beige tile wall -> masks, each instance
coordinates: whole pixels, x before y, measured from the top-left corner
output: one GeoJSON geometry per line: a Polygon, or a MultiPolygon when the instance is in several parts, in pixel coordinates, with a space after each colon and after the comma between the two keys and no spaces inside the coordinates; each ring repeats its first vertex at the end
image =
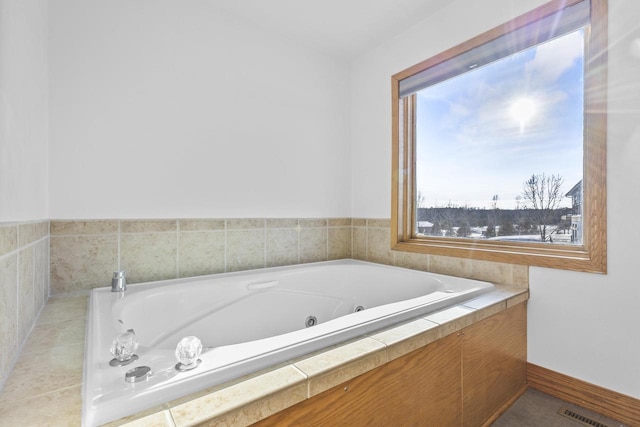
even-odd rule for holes
{"type": "Polygon", "coordinates": [[[0,391],[4,385],[21,349],[26,341],[49,295],[49,221],[33,221],[16,223],[0,223],[0,383],[0,391]]]}
{"type": "Polygon", "coordinates": [[[390,247],[390,220],[384,219],[373,219],[353,218],[352,223],[352,232],[353,238],[352,245],[354,258],[380,263],[460,277],[489,281],[494,283],[511,285],[528,288],[528,266],[441,256],[392,251],[390,247]]]}
{"type": "Polygon", "coordinates": [[[109,286],[113,271],[126,270],[128,283],[132,283],[302,263],[352,257],[351,218],[294,219],[236,219],[109,220],[51,220],[51,283],[52,295],[109,286]]]}
{"type": "Polygon", "coordinates": [[[132,283],[328,260],[346,258],[352,258],[415,269],[491,281],[496,283],[527,286],[528,270],[526,266],[390,251],[389,220],[356,218],[272,219],[237,218],[229,219],[97,220],[51,220],[51,294],[59,294],[109,285],[112,272],[121,269],[127,271],[128,282],[132,283]]]}

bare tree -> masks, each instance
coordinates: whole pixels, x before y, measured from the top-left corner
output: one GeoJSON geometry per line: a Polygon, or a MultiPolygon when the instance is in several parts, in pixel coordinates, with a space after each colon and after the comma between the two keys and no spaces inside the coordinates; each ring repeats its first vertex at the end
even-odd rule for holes
{"type": "Polygon", "coordinates": [[[554,231],[547,233],[547,226],[553,222],[554,215],[554,211],[559,208],[563,195],[561,189],[564,179],[559,175],[552,175],[548,176],[544,174],[534,174],[526,181],[523,184],[524,189],[523,196],[525,203],[531,207],[532,220],[538,224],[542,242],[551,241],[551,236],[554,231]]]}
{"type": "Polygon", "coordinates": [[[492,211],[488,215],[488,219],[487,221],[488,225],[486,233],[485,233],[487,238],[492,237],[497,237],[498,235],[497,231],[497,227],[500,221],[500,218],[498,204],[499,196],[496,194],[492,196],[492,211]]]}

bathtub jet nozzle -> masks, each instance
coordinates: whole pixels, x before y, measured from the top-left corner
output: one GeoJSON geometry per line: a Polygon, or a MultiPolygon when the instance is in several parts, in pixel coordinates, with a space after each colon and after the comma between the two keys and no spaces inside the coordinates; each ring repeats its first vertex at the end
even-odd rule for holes
{"type": "Polygon", "coordinates": [[[309,328],[318,324],[318,321],[316,316],[308,316],[305,320],[305,327],[309,328]]]}

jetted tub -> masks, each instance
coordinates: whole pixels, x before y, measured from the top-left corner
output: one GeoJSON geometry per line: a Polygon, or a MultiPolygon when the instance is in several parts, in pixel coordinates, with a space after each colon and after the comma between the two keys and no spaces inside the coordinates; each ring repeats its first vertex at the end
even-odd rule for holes
{"type": "Polygon", "coordinates": [[[113,293],[110,288],[93,289],[90,298],[83,384],[83,426],[99,425],[335,344],[468,300],[493,289],[490,283],[351,260],[341,260],[129,285],[125,293],[113,293]],[[113,367],[108,364],[112,358],[109,350],[114,337],[132,328],[139,342],[137,353],[139,359],[127,366],[113,367]],[[196,336],[201,340],[204,348],[199,366],[191,371],[176,371],[175,347],[185,336],[196,336]],[[150,366],[152,375],[143,382],[133,383],[125,382],[125,373],[138,366],[150,366]]]}

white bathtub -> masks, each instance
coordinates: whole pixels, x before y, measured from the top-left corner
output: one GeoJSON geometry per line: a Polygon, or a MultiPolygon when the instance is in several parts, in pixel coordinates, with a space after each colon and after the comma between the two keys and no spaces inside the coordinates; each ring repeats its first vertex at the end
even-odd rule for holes
{"type": "Polygon", "coordinates": [[[92,426],[102,424],[288,360],[461,302],[494,289],[489,283],[351,260],[325,262],[130,285],[124,294],[112,293],[109,288],[93,289],[90,298],[83,384],[83,425],[92,426]],[[133,329],[139,341],[138,360],[128,366],[111,367],[109,348],[114,337],[127,329],[133,329]],[[188,372],[175,371],[175,347],[181,338],[191,335],[199,337],[205,348],[198,367],[188,372]],[[150,366],[152,374],[148,380],[134,384],[125,382],[125,373],[135,366],[150,366]],[[317,318],[316,326],[306,327],[305,322],[310,315],[317,318]]]}

